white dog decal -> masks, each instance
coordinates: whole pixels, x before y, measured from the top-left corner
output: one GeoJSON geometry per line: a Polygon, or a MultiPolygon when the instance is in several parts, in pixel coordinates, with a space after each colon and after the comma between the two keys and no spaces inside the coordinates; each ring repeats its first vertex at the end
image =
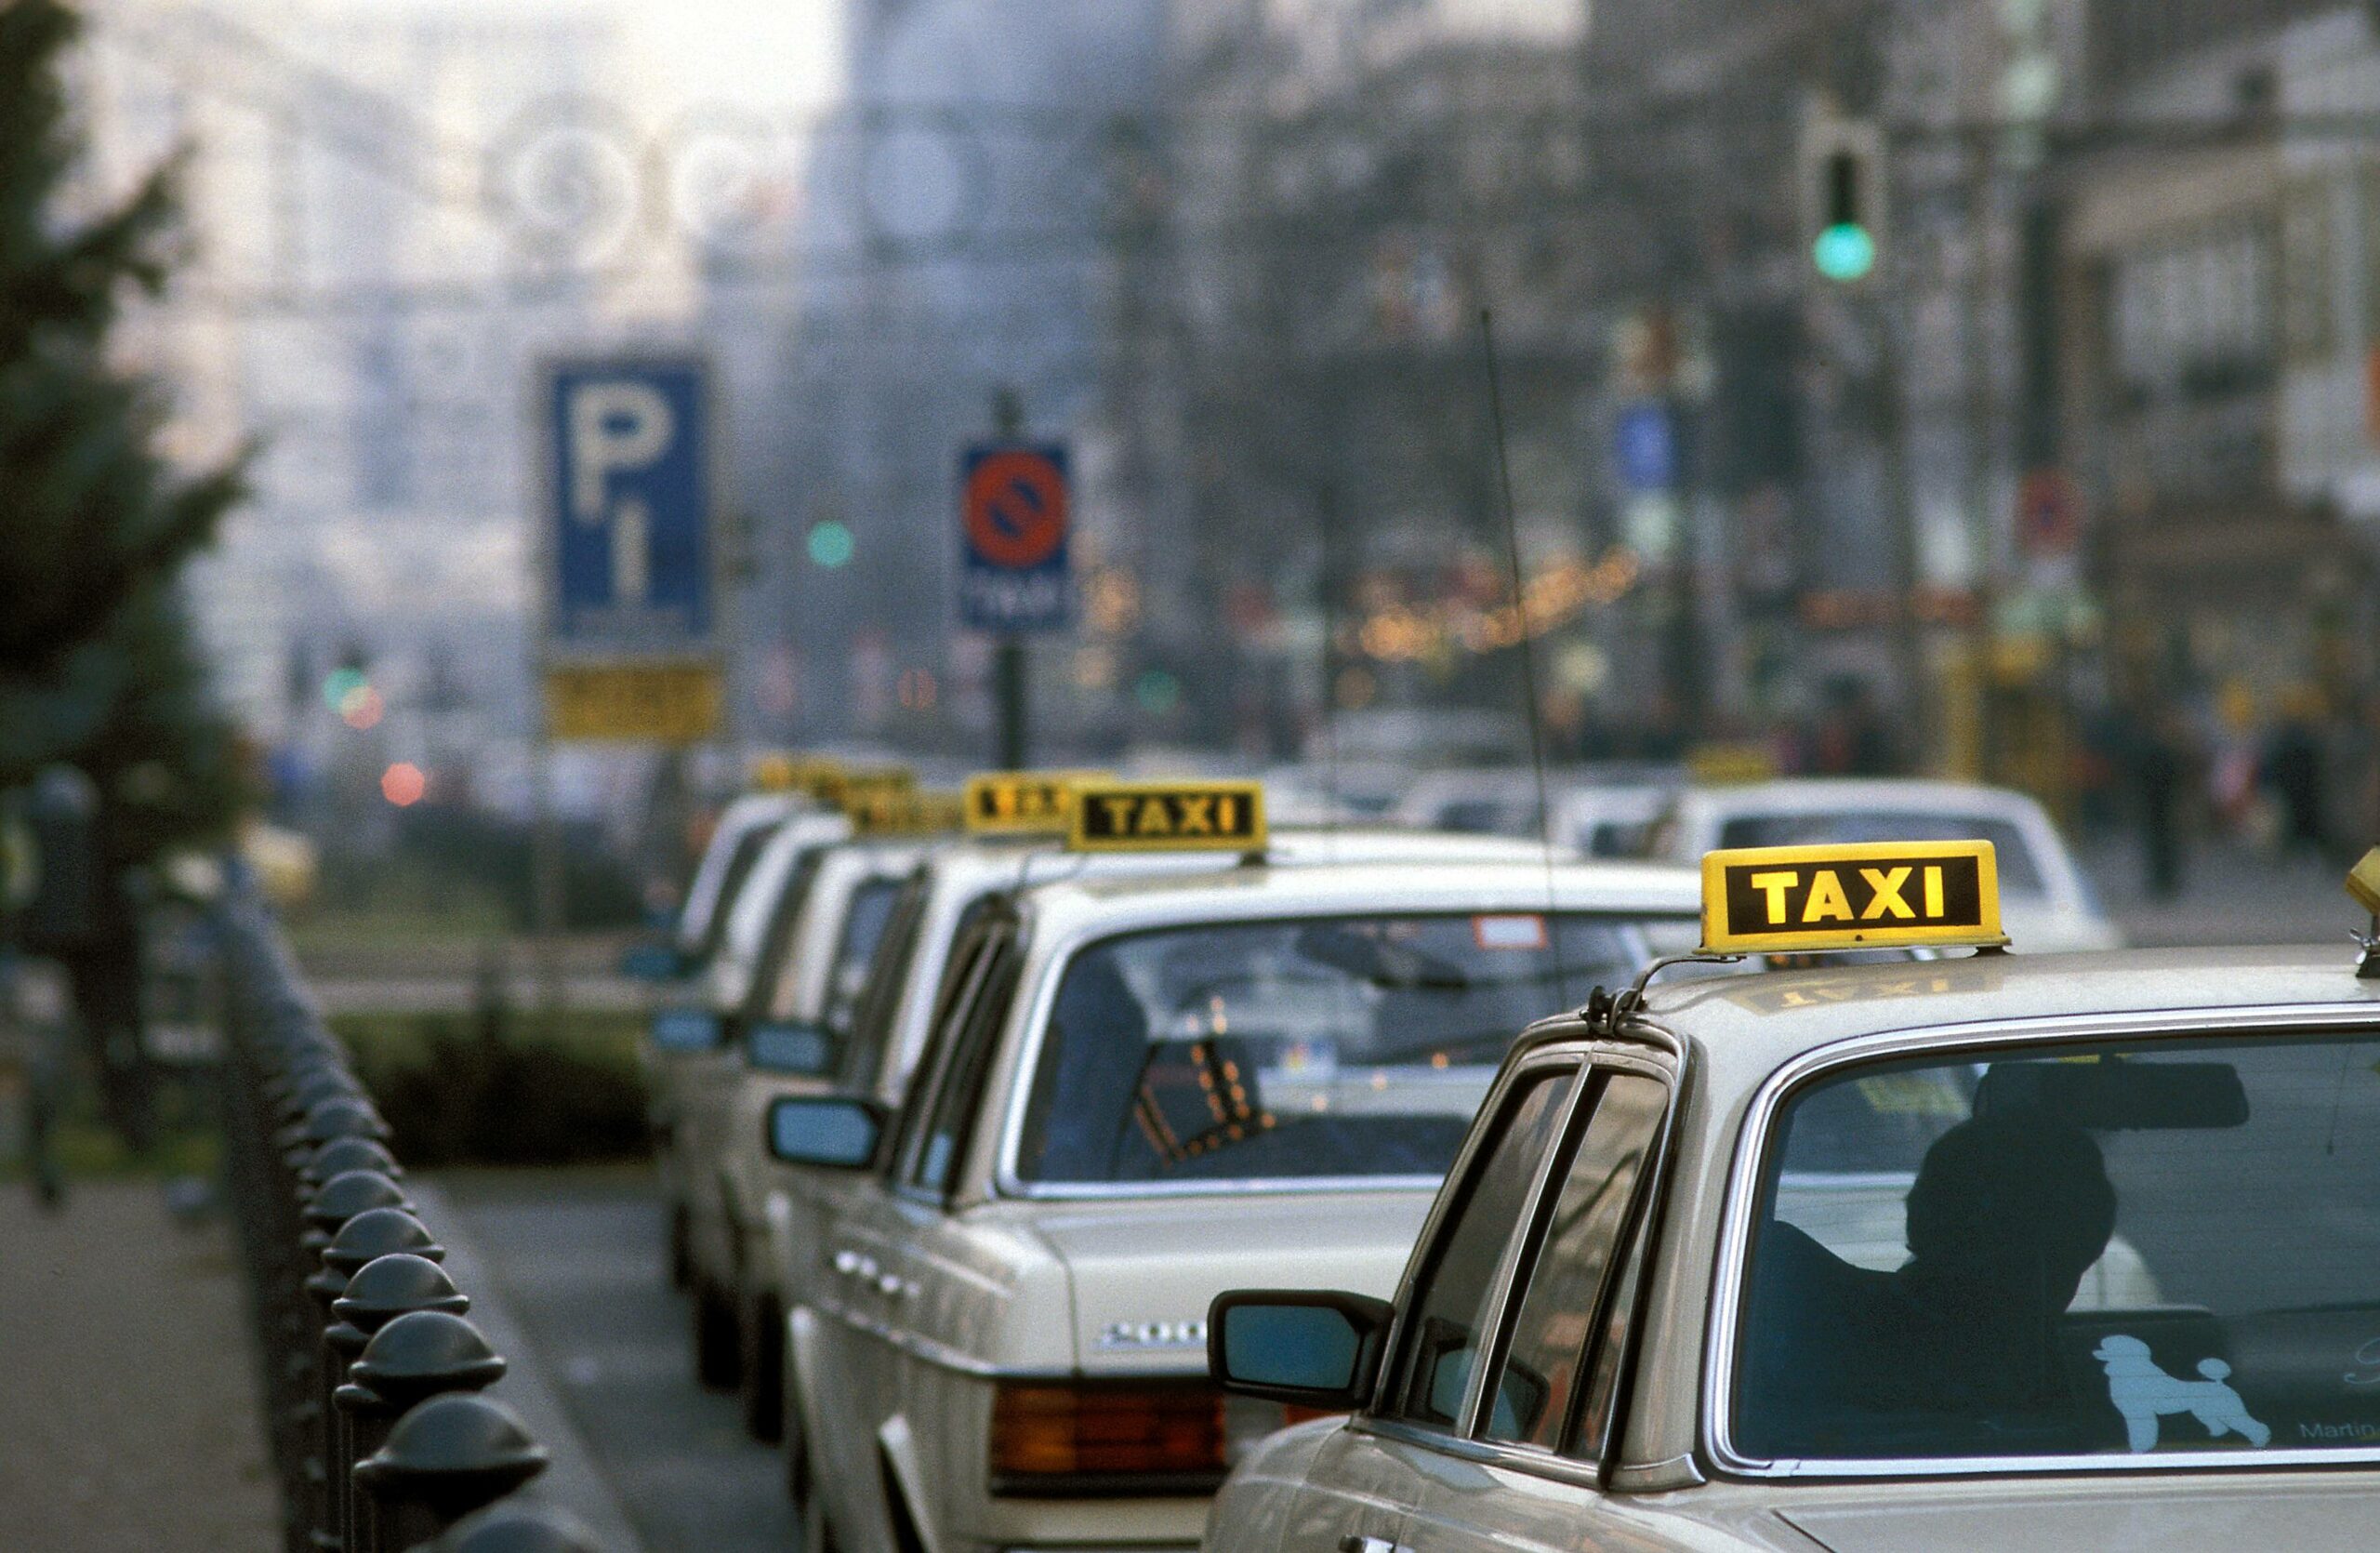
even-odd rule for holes
{"type": "Polygon", "coordinates": [[[2158,1444],[2161,1416],[2188,1413],[2195,1417],[2214,1439],[2235,1432],[2258,1448],[2269,1443],[2271,1429],[2250,1415],[2240,1394],[2226,1383],[2231,1368],[2220,1359],[2205,1358],[2196,1366],[2203,1380],[2187,1380],[2169,1375],[2156,1364],[2145,1341],[2126,1334],[2111,1334],[2105,1337],[2092,1356],[2101,1361],[2109,1378],[2110,1400],[2125,1422],[2130,1450],[2137,1453],[2150,1451],[2158,1444]]]}

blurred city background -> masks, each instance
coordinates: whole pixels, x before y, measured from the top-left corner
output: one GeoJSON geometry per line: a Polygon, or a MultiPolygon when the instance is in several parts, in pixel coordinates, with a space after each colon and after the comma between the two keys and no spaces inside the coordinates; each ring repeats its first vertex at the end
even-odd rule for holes
{"type": "Polygon", "coordinates": [[[201,902],[228,847],[274,891],[311,982],[416,1162],[574,1162],[645,1147],[635,1050],[648,996],[621,956],[668,921],[724,803],[794,755],[914,766],[930,780],[1003,763],[1266,776],[1279,820],[1376,817],[1640,852],[1682,788],[1794,776],[1965,778],[2037,797],[2074,847],[2090,903],[2135,944],[2331,938],[2354,923],[2335,881],[2380,830],[2380,15],[2367,0],[7,0],[0,28],[0,1175],[206,1166],[200,1101],[170,1081],[204,1046],[201,902]],[[1047,486],[972,529],[973,471],[1007,448],[1047,458],[1047,486]],[[1055,490],[1064,544],[1052,560],[1019,538],[1055,490]],[[613,492],[670,448],[681,488],[613,492]]]}

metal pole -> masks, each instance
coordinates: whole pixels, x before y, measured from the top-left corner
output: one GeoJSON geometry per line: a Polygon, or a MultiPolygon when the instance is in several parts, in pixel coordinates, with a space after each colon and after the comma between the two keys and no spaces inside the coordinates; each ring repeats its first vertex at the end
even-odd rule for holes
{"type": "MultiPolygon", "coordinates": [[[[1028,737],[1029,675],[1024,638],[1010,632],[999,637],[994,652],[994,687],[998,733],[997,763],[1001,769],[1021,770],[1029,764],[1028,737]]],[[[1024,418],[1021,401],[1014,389],[1005,385],[994,390],[991,410],[995,437],[1004,442],[1015,442],[1024,435],[1024,418]]]]}
{"type": "Polygon", "coordinates": [[[565,999],[562,963],[562,939],[565,920],[565,867],[555,802],[553,745],[549,727],[541,723],[532,746],[533,840],[533,935],[536,945],[536,964],[540,1015],[549,1029],[560,1022],[565,999]]]}

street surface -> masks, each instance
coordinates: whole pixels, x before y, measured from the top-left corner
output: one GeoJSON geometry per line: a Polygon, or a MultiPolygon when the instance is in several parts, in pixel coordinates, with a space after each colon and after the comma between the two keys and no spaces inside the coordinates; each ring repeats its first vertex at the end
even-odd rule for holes
{"type": "Polygon", "coordinates": [[[529,1344],[538,1369],[552,1380],[590,1456],[644,1545],[655,1553],[780,1553],[798,1545],[798,1523],[785,1493],[779,1454],[745,1436],[734,1398],[703,1391],[694,1380],[687,1305],[668,1285],[661,1259],[662,1215],[648,1170],[632,1167],[573,1172],[456,1172],[440,1174],[436,1182],[529,1344]]]}
{"type": "Polygon", "coordinates": [[[152,1549],[263,1553],[279,1543],[277,1493],[267,1460],[240,1269],[223,1217],[181,1218],[169,1212],[160,1183],[143,1179],[73,1182],[62,1213],[44,1215],[21,1183],[0,1190],[0,1548],[37,1553],[111,1553],[152,1549]]]}

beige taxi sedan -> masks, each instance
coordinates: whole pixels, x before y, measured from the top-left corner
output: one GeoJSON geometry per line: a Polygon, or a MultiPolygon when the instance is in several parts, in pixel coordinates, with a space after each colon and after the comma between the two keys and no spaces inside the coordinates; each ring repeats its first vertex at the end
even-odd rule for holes
{"type": "Polygon", "coordinates": [[[1210,1309],[1210,1365],[1229,1392],[1334,1415],[1275,1434],[1240,1462],[1211,1509],[1206,1553],[1515,1553],[1580,1549],[2370,1548],[2380,1503],[2380,980],[2358,979],[2351,949],[2238,949],[2030,956],[2016,953],[1679,982],[1535,1027],[1506,1060],[1390,1302],[1310,1287],[1226,1293],[1210,1309]],[[1902,1182],[1904,1246],[1886,1267],[1844,1238],[1828,1201],[1868,1179],[1902,1182]],[[2092,1270],[2119,1243],[2138,1257],[2137,1276],[2093,1284],[2092,1270]]]}
{"type": "Polygon", "coordinates": [[[792,1408],[809,1455],[810,1544],[876,1552],[1191,1546],[1232,1455],[1286,1419],[1280,1409],[1226,1402],[1204,1376],[1204,1312],[1214,1292],[1255,1280],[1355,1280],[1386,1293],[1501,1054],[1530,1010],[1579,1001],[1595,982],[1630,975],[1647,957],[1646,921],[1692,911],[1691,877],[1639,865],[1450,864],[1233,868],[1214,874],[1042,884],[996,905],[897,1119],[864,1096],[780,1099],[771,1119],[781,1158],[868,1168],[811,1253],[822,1264],[790,1319],[792,1408]]]}

